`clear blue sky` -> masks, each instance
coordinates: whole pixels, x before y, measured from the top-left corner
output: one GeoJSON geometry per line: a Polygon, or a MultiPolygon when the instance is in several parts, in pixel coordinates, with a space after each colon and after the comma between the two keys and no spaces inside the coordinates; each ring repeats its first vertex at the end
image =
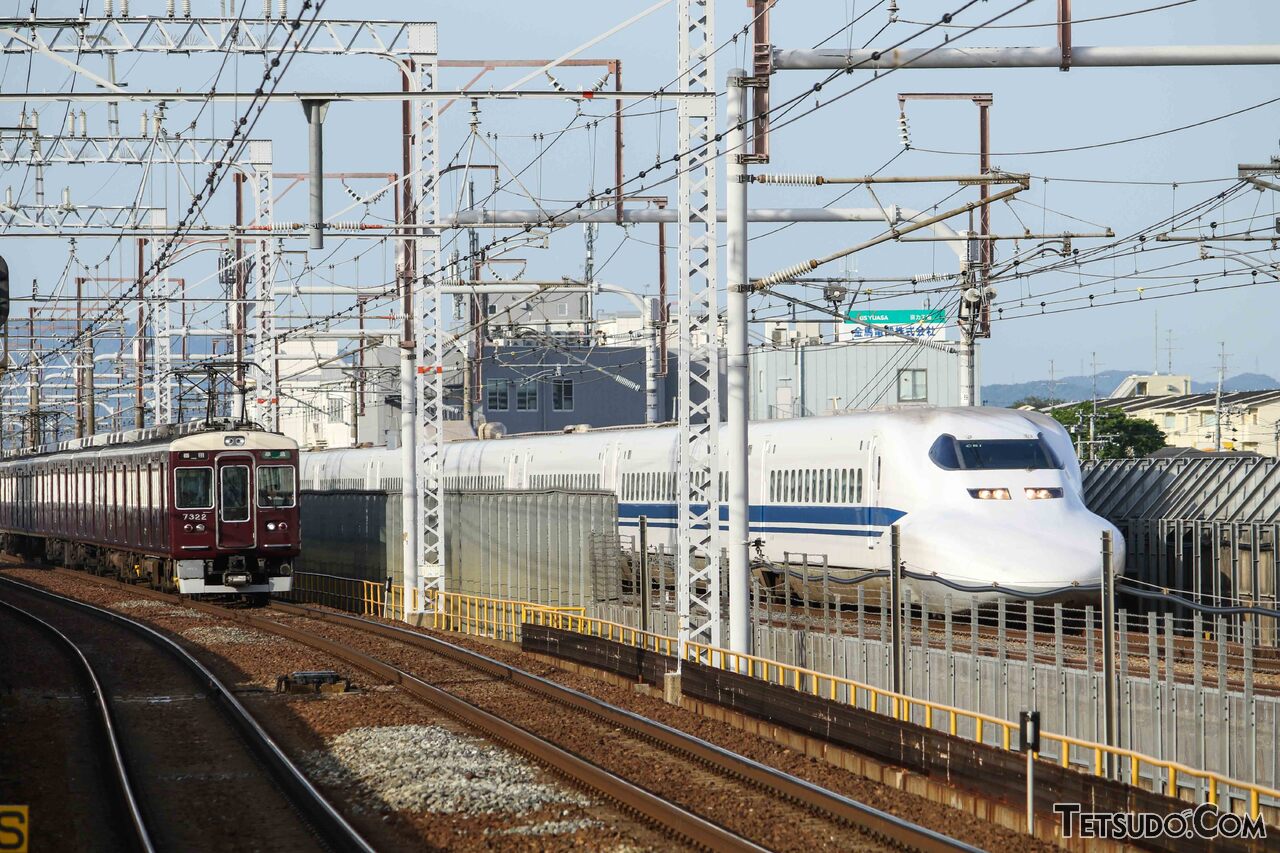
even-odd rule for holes
{"type": "MultiPolygon", "coordinates": [[[[992,92],[991,137],[996,166],[1036,176],[1024,202],[995,208],[993,231],[1095,231],[1105,225],[1123,237],[1229,188],[1239,162],[1258,162],[1280,152],[1280,103],[1197,128],[1121,145],[1040,155],[1015,153],[1092,145],[1187,125],[1280,96],[1275,67],[955,71],[905,71],[888,75],[776,132],[769,171],[858,175],[872,171],[899,152],[898,92],[992,92]],[[1143,181],[1154,184],[1081,183],[1070,180],[1143,181]]],[[[1227,340],[1231,371],[1280,372],[1272,328],[1280,308],[1280,284],[998,322],[982,353],[984,383],[1045,377],[1052,358],[1060,375],[1079,372],[1095,351],[1100,368],[1147,368],[1155,359],[1154,326],[1174,330],[1174,368],[1205,379],[1216,369],[1218,340],[1227,340]]],[[[326,2],[326,17],[431,17],[439,21],[442,58],[552,58],[616,25],[650,2],[532,4],[524,2],[326,2]]],[[[545,102],[481,103],[481,131],[503,161],[518,170],[543,155],[520,179],[550,209],[611,183],[611,102],[585,105],[545,102]]],[[[1199,1],[1160,11],[1076,25],[1076,45],[1251,44],[1280,35],[1280,3],[1199,1]]],[[[889,46],[965,3],[899,0],[900,22],[888,23],[887,3],[780,0],[773,17],[773,41],[780,47],[811,47],[869,8],[865,18],[826,46],[889,46]]],[[[1000,303],[1011,313],[1085,292],[1134,291],[1138,275],[1200,276],[1209,287],[1215,274],[1242,267],[1218,259],[1197,264],[1194,244],[1155,248],[1150,251],[1000,285],[1000,303]]],[[[976,110],[968,103],[912,103],[908,108],[913,149],[894,160],[886,175],[975,171],[977,158],[921,150],[974,152],[977,144],[976,110]]],[[[396,105],[336,104],[329,113],[327,170],[389,172],[399,169],[399,114],[396,105]]],[[[622,59],[627,89],[665,85],[674,78],[675,3],[583,54],[622,59]]],[[[752,228],[751,268],[753,276],[866,239],[878,231],[872,224],[752,228]]],[[[390,277],[392,252],[377,244],[332,242],[322,255],[290,255],[288,272],[302,281],[370,284],[390,277]]],[[[599,278],[654,292],[653,227],[601,228],[597,250],[599,278]]],[[[385,61],[318,59],[294,64],[281,88],[395,87],[399,81],[385,61]]],[[[49,170],[49,198],[69,185],[74,201],[124,204],[137,192],[140,176],[131,166],[49,170]]],[[[955,258],[940,244],[888,245],[858,255],[852,267],[865,276],[906,276],[955,270],[955,258]]],[[[120,68],[134,89],[205,88],[220,70],[217,57],[146,58],[120,68]]],[[[1039,0],[999,22],[1019,27],[964,34],[964,28],[948,29],[957,46],[1054,45],[1052,21],[1056,3],[1039,0]]],[[[34,276],[49,293],[68,264],[67,246],[58,240],[0,240],[21,294],[34,276]]],[[[675,113],[648,103],[627,124],[627,177],[674,148],[675,113]]],[[[515,250],[531,278],[578,274],[584,241],[580,227],[515,250]]],[[[253,135],[274,139],[277,171],[305,169],[305,124],[296,105],[271,107],[253,135]]],[[[4,90],[65,87],[66,70],[41,57],[0,59],[4,90]]],[[[1266,214],[1273,227],[1280,194],[1249,191],[1204,212],[1203,225],[1266,214]]],[[[818,206],[831,203],[843,189],[752,186],[752,206],[818,206]]],[[[132,270],[132,251],[109,253],[111,240],[82,240],[76,249],[79,262],[106,276],[132,270]]],[[[929,210],[955,187],[927,186],[877,190],[881,203],[929,210]]],[[[466,158],[467,104],[446,111],[440,139],[444,159],[466,158]]],[[[1077,20],[1163,5],[1162,0],[1076,1],[1077,20]]],[[[745,3],[720,1],[716,41],[728,39],[750,17],[745,3]]],[[[146,198],[186,210],[180,182],[172,173],[149,182],[146,198]]],[[[262,61],[244,56],[223,66],[220,87],[257,80],[262,61]]],[[[802,91],[818,78],[807,72],[785,72],[773,77],[774,104],[802,91]]],[[[224,104],[200,113],[197,132],[224,134],[239,111],[224,104]]],[[[1017,0],[983,0],[955,18],[969,27],[1017,5],[1017,0]]],[[[748,61],[749,44],[742,38],[716,55],[716,76],[748,61]]],[[[0,173],[18,199],[33,200],[32,175],[19,166],[0,173]]],[[[213,274],[213,254],[206,252],[174,272],[195,281],[213,274]]],[[[305,191],[297,187],[281,202],[278,219],[304,219],[305,191]]],[[[862,73],[837,79],[820,94],[824,101],[872,77],[862,73]]],[[[556,74],[570,88],[589,86],[599,73],[581,69],[556,74]]],[[[211,222],[228,222],[231,196],[223,191],[207,213],[211,222]]],[[[1266,264],[1280,259],[1267,243],[1235,244],[1266,264]]],[[[195,115],[193,106],[171,108],[167,127],[180,130],[195,115]]],[[[351,202],[341,186],[331,181],[326,198],[331,213],[351,202]]],[[[79,3],[41,1],[39,14],[76,13],[79,3]]],[[[514,185],[490,206],[530,207],[514,185]]],[[[63,106],[42,107],[41,129],[59,127],[63,106]]],[[[449,68],[440,85],[460,88],[473,72],[449,68]]],[[[870,195],[858,188],[836,206],[872,207],[870,195]]],[[[122,109],[124,131],[136,133],[139,107],[122,109]]],[[[920,296],[875,303],[875,307],[917,307],[920,296]]],[[[105,115],[90,108],[90,131],[105,133],[105,115]]],[[[910,43],[924,48],[942,41],[937,28],[910,43]]],[[[516,73],[497,71],[484,84],[505,85],[516,73]]],[[[0,8],[25,16],[31,2],[10,2],[0,8]]],[[[0,124],[16,124],[17,108],[5,107],[0,124]]],[[[370,222],[387,215],[388,202],[370,209],[370,222]]],[[[196,0],[197,11],[217,11],[219,2],[196,0]]],[[[161,10],[164,3],[135,1],[132,7],[161,10]]],[[[102,74],[102,60],[90,56],[84,65],[102,74]]],[[[450,178],[443,189],[455,199],[461,188],[450,178]]],[[[260,15],[261,3],[249,0],[245,12],[260,15]]],[[[375,184],[353,179],[351,187],[368,191],[375,184]]],[[[493,162],[481,145],[474,162],[493,162]]],[[[1106,241],[1079,240],[1081,251],[1106,241]]],[[[1149,294],[1164,280],[1145,279],[1149,294]]],[[[674,197],[674,183],[655,189],[674,197]]],[[[338,306],[318,299],[317,311],[338,306]]]]}

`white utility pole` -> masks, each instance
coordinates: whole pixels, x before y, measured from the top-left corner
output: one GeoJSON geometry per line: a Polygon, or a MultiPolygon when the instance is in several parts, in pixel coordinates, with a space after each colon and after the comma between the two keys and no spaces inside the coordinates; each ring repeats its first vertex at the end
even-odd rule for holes
{"type": "MultiPolygon", "coordinates": [[[[426,597],[430,591],[444,591],[444,534],[445,528],[443,482],[444,433],[443,426],[444,409],[443,388],[445,321],[441,290],[444,276],[440,266],[440,245],[439,230],[423,230],[415,240],[414,278],[408,284],[414,291],[416,378],[412,411],[415,417],[414,450],[416,485],[416,558],[404,567],[405,615],[432,606],[426,597]]],[[[415,99],[412,106],[411,180],[416,223],[435,223],[439,222],[439,170],[437,137],[439,101],[415,99]]],[[[412,60],[410,92],[429,92],[437,87],[437,29],[434,23],[410,24],[409,43],[412,60]]],[[[410,404],[402,397],[402,406],[410,404]]]]}
{"type": "Polygon", "coordinates": [[[751,653],[749,521],[750,503],[748,470],[749,460],[748,420],[749,416],[748,297],[750,286],[748,267],[746,129],[747,90],[744,84],[745,70],[733,69],[728,74],[726,140],[727,302],[727,390],[726,453],[723,458],[727,473],[729,624],[729,648],[734,652],[751,653]]]}
{"type": "Polygon", "coordinates": [[[685,658],[688,641],[721,646],[720,531],[717,490],[719,477],[719,373],[716,180],[717,174],[714,0],[678,0],[678,65],[681,97],[678,102],[677,149],[679,153],[677,203],[678,259],[679,399],[678,403],[679,449],[677,484],[677,603],[681,660],[685,658]]]}

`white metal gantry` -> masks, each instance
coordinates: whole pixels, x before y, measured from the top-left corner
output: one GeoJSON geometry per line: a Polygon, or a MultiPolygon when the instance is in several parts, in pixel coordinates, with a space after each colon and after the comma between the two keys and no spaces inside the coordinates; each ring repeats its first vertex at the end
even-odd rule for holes
{"type": "Polygon", "coordinates": [[[677,592],[681,659],[688,641],[721,645],[719,483],[718,441],[719,427],[719,352],[717,284],[716,105],[714,66],[714,0],[679,0],[678,59],[679,91],[706,94],[678,101],[678,245],[679,423],[680,433],[677,487],[677,592]]]}
{"type": "MultiPolygon", "coordinates": [[[[431,224],[414,239],[414,302],[416,373],[416,420],[413,438],[415,471],[405,470],[405,494],[416,492],[416,506],[412,508],[417,531],[406,524],[407,543],[404,576],[406,613],[428,607],[427,592],[444,590],[444,503],[442,466],[444,451],[444,397],[443,380],[446,313],[441,301],[444,272],[440,269],[439,206],[438,184],[439,172],[437,137],[439,111],[438,100],[415,99],[413,103],[412,149],[414,222],[431,224]],[[409,477],[416,478],[416,489],[409,489],[409,477]]],[[[438,79],[437,28],[435,23],[412,24],[409,32],[411,89],[427,92],[436,88],[438,79]]],[[[402,395],[402,407],[411,405],[402,395]]]]}

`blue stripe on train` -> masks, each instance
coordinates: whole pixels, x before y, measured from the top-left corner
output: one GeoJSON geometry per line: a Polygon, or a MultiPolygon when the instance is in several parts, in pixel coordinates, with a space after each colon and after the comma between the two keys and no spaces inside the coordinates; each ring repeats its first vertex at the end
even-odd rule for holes
{"type": "MultiPolygon", "coordinates": [[[[838,536],[880,537],[884,534],[882,530],[870,530],[847,528],[804,528],[765,526],[752,524],[749,529],[751,533],[781,533],[838,536]]],[[[654,528],[675,529],[678,525],[673,521],[649,521],[648,526],[654,528]]],[[[639,524],[638,520],[632,519],[620,519],[618,523],[620,527],[638,528],[639,524]]],[[[727,531],[728,525],[721,524],[719,529],[727,531]]]]}
{"type": "MultiPolygon", "coordinates": [[[[851,506],[763,505],[751,505],[748,519],[753,525],[759,523],[852,525],[886,527],[895,523],[905,515],[904,511],[885,507],[851,506]]],[[[678,516],[676,503],[618,503],[619,519],[636,518],[644,514],[653,525],[653,519],[674,519],[678,516]]],[[[728,507],[721,503],[719,515],[721,521],[728,521],[728,507]]]]}

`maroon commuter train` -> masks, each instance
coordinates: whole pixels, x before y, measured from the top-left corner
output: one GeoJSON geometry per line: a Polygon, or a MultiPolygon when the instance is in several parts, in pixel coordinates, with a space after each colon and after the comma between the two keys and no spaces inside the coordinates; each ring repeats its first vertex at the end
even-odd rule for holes
{"type": "Polygon", "coordinates": [[[155,588],[190,594],[243,594],[259,601],[291,588],[292,561],[300,552],[297,443],[285,437],[253,428],[181,424],[92,437],[6,456],[0,463],[0,545],[6,551],[124,579],[148,582],[155,588]]]}

